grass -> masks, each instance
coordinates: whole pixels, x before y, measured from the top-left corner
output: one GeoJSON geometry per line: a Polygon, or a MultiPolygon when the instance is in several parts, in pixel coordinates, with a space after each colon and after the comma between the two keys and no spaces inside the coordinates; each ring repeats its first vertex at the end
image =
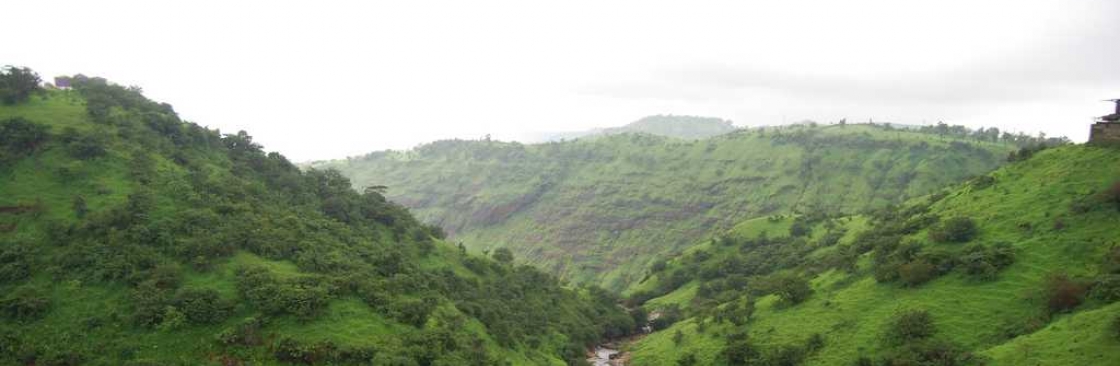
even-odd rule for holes
{"type": "MultiPolygon", "coordinates": [[[[762,347],[799,343],[814,332],[824,335],[827,346],[809,359],[807,365],[850,365],[858,356],[878,354],[884,348],[881,334],[895,314],[908,309],[923,309],[931,312],[938,330],[936,337],[950,341],[989,359],[991,365],[1120,364],[1120,343],[1107,325],[1120,313],[1118,304],[1086,303],[1073,314],[1059,316],[1039,330],[1022,335],[1007,334],[1008,330],[1044,316],[1040,289],[1047,276],[1060,271],[1080,278],[1095,275],[1105,252],[1120,239],[1120,214],[1105,206],[1082,214],[1070,209],[1074,203],[1093,199],[1095,193],[1120,179],[1120,151],[1082,146],[1072,146],[1043,151],[1033,159],[992,172],[996,184],[981,190],[962,184],[931,209],[942,218],[961,215],[976,219],[981,234],[972,241],[982,243],[1009,242],[1016,248],[1016,262],[988,283],[972,280],[955,271],[916,288],[878,283],[867,274],[848,275],[835,271],[824,272],[812,280],[814,295],[804,303],[790,307],[777,306],[772,297],[759,299],[753,320],[743,329],[762,347]],[[1061,221],[1064,227],[1057,229],[1053,222],[1061,221]]],[[[733,331],[732,325],[710,326],[706,334],[695,334],[694,318],[653,334],[634,346],[634,361],[640,364],[666,364],[687,352],[697,352],[704,364],[713,364],[714,358],[699,353],[718,352],[719,335],[733,331]],[[687,341],[682,346],[670,343],[675,329],[681,329],[687,341]]],[[[683,291],[678,290],[648,303],[680,302],[683,291]]],[[[757,234],[756,222],[748,221],[735,229],[757,234]]],[[[963,244],[929,244],[925,245],[954,247],[963,244]]],[[[924,232],[913,236],[923,241],[924,232]]],[[[840,243],[851,242],[849,234],[840,243]]],[[[850,223],[863,225],[857,218],[850,223]]]]}

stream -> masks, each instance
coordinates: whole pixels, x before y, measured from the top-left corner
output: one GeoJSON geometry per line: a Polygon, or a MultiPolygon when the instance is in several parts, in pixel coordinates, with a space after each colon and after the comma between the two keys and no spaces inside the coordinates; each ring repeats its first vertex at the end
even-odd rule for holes
{"type": "Polygon", "coordinates": [[[619,354],[618,350],[601,346],[597,346],[594,351],[594,357],[589,358],[588,362],[595,366],[613,366],[610,361],[612,361],[611,356],[619,354]]]}
{"type": "Polygon", "coordinates": [[[625,352],[618,351],[628,345],[640,340],[652,332],[652,321],[661,317],[662,313],[659,311],[654,311],[649,314],[646,324],[642,328],[640,333],[625,337],[612,339],[596,346],[593,352],[588,352],[588,356],[587,361],[595,366],[624,366],[629,363],[630,357],[629,351],[625,352]]]}

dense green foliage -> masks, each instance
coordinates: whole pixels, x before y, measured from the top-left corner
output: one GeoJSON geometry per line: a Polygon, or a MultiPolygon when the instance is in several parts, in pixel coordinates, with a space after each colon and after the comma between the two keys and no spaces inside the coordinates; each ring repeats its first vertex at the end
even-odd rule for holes
{"type": "Polygon", "coordinates": [[[442,240],[442,229],[417,222],[405,208],[386,199],[377,188],[356,193],[349,180],[332,170],[300,170],[278,153],[266,153],[247,133],[223,134],[180,120],[170,105],[149,101],[138,90],[79,75],[72,79],[73,91],[49,90],[0,109],[0,333],[0,364],[50,365],[97,364],[336,364],[419,365],[582,364],[585,349],[603,337],[629,334],[635,330],[635,320],[617,305],[617,298],[597,288],[571,288],[534,269],[467,255],[442,240]]]}
{"type": "Polygon", "coordinates": [[[0,69],[0,102],[9,105],[25,101],[34,93],[41,90],[40,84],[41,80],[37,73],[25,67],[6,66],[0,69]]]}
{"type": "Polygon", "coordinates": [[[687,250],[682,256],[659,262],[630,299],[653,312],[670,307],[684,313],[680,320],[634,345],[633,361],[638,364],[671,364],[683,359],[696,365],[747,364],[866,365],[931,365],[1114,364],[1120,361],[1120,345],[1113,320],[1120,312],[1120,248],[1120,214],[1114,209],[1111,190],[1120,179],[1120,150],[1081,146],[1064,146],[1039,151],[997,171],[898,206],[869,210],[854,216],[835,216],[818,213],[753,219],[687,250]],[[787,301],[780,287],[794,278],[807,279],[811,293],[800,302],[787,301]],[[796,359],[810,334],[821,334],[823,346],[796,359]]]}
{"type": "Polygon", "coordinates": [[[856,125],[832,126],[805,125],[741,130],[702,140],[685,140],[641,134],[627,134],[531,145],[490,141],[439,141],[407,151],[383,151],[345,160],[315,163],[311,166],[337,168],[359,186],[390,185],[388,196],[413,209],[424,221],[442,225],[456,239],[475,251],[507,246],[520,259],[578,282],[593,282],[619,291],[640,280],[656,257],[680,251],[696,240],[748,218],[802,212],[850,213],[869,208],[881,208],[997,168],[1016,146],[1039,143],[1039,139],[1022,135],[1001,134],[996,128],[976,131],[957,126],[936,126],[921,130],[894,128],[888,125],[856,125]]]}

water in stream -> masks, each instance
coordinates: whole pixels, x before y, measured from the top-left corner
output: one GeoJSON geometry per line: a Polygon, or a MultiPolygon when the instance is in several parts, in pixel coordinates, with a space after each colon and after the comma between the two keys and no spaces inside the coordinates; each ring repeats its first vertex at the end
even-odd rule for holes
{"type": "Polygon", "coordinates": [[[596,346],[594,354],[596,355],[592,358],[590,358],[587,360],[595,366],[609,366],[610,364],[611,356],[619,353],[619,351],[614,349],[607,348],[600,346],[596,346]]]}

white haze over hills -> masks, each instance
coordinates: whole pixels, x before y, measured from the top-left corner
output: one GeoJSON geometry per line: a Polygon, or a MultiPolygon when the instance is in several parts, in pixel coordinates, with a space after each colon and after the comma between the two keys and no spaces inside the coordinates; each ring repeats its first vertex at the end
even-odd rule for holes
{"type": "Polygon", "coordinates": [[[448,138],[530,140],[544,131],[577,131],[621,125],[644,116],[663,114],[717,116],[743,126],[776,125],[809,119],[821,122],[877,120],[903,124],[948,123],[1085,139],[1091,118],[1111,112],[1101,99],[1120,97],[1120,21],[1120,1],[1109,0],[892,1],[888,0],[747,2],[571,1],[546,3],[517,1],[333,2],[328,4],[275,1],[99,1],[15,0],[4,3],[5,16],[0,32],[11,34],[0,48],[0,63],[32,67],[45,76],[82,73],[142,87],[151,98],[172,103],[184,118],[228,132],[247,129],[259,142],[298,161],[336,158],[448,138]]]}

